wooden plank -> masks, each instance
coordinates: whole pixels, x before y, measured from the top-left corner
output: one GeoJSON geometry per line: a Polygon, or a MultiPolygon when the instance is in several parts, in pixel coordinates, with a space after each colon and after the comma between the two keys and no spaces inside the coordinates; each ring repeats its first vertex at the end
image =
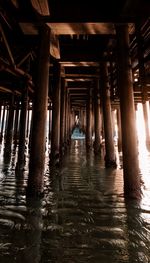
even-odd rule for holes
{"type": "Polygon", "coordinates": [[[44,16],[49,16],[50,14],[48,2],[47,0],[31,0],[32,5],[36,10],[38,13],[44,16]]]}

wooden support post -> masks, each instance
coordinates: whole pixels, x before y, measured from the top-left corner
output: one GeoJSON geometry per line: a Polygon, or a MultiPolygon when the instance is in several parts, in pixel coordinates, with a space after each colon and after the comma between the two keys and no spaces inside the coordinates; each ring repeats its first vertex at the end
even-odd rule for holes
{"type": "Polygon", "coordinates": [[[89,87],[88,94],[87,104],[86,111],[86,145],[87,149],[90,149],[92,145],[92,89],[93,88],[89,87]]]}
{"type": "Polygon", "coordinates": [[[65,79],[63,78],[61,78],[61,104],[60,119],[60,148],[61,154],[64,154],[65,146],[65,116],[66,100],[66,95],[65,97],[66,91],[66,86],[65,79]]]}
{"type": "Polygon", "coordinates": [[[30,128],[29,137],[29,141],[28,146],[30,150],[31,148],[32,136],[33,122],[33,111],[34,105],[33,104],[35,103],[32,103],[31,113],[31,117],[29,118],[31,118],[30,123],[30,128]]]}
{"type": "Polygon", "coordinates": [[[8,123],[9,117],[9,113],[10,107],[11,106],[7,105],[6,108],[5,120],[4,131],[4,138],[6,138],[7,134],[8,123]]]}
{"type": "Polygon", "coordinates": [[[21,84],[26,86],[21,90],[23,90],[21,106],[20,124],[19,137],[19,145],[18,154],[18,158],[16,166],[16,170],[23,170],[25,165],[25,152],[26,134],[26,122],[28,106],[28,90],[27,83],[23,83],[21,84]]]}
{"type": "Polygon", "coordinates": [[[6,132],[5,141],[5,149],[4,154],[6,154],[6,155],[11,153],[11,149],[13,134],[13,127],[14,111],[14,94],[12,94],[12,95],[9,106],[8,116],[8,120],[6,132]]]}
{"type": "Polygon", "coordinates": [[[51,139],[52,125],[52,113],[51,100],[49,103],[49,133],[48,138],[49,136],[48,140],[49,138],[49,144],[51,144],[51,139]]]}
{"type": "Polygon", "coordinates": [[[66,87],[65,91],[65,95],[64,93],[65,99],[65,106],[66,104],[65,109],[65,137],[64,135],[65,146],[67,149],[67,126],[68,128],[67,124],[68,122],[67,121],[67,117],[68,103],[68,91],[66,87]]]}
{"type": "Polygon", "coordinates": [[[150,134],[148,122],[148,115],[146,102],[148,99],[148,95],[146,83],[145,77],[145,73],[144,56],[144,41],[141,32],[140,24],[138,23],[136,23],[136,28],[137,46],[138,55],[139,67],[139,83],[141,87],[142,101],[143,109],[143,113],[145,125],[145,126],[146,144],[148,149],[150,149],[150,134]]]}
{"type": "Polygon", "coordinates": [[[100,101],[99,84],[99,79],[95,82],[94,91],[94,119],[95,135],[94,148],[94,152],[95,154],[99,154],[101,152],[101,148],[100,131],[100,101]]]}
{"type": "Polygon", "coordinates": [[[58,63],[54,63],[54,78],[53,89],[52,94],[53,92],[52,99],[52,128],[51,147],[51,161],[58,164],[59,162],[59,157],[60,151],[59,153],[60,147],[60,95],[61,83],[60,72],[61,74],[60,68],[60,64],[58,63]]]}
{"type": "Polygon", "coordinates": [[[103,112],[104,129],[105,137],[105,153],[106,151],[105,160],[105,166],[107,167],[111,167],[116,168],[117,164],[116,163],[116,159],[114,143],[113,136],[112,120],[111,111],[110,91],[108,80],[108,75],[107,64],[106,62],[102,62],[100,66],[101,78],[101,89],[102,89],[101,93],[103,112]]]}
{"type": "Polygon", "coordinates": [[[70,100],[70,96],[68,93],[68,144],[70,144],[71,136],[71,116],[70,111],[71,113],[70,100]]]}
{"type": "Polygon", "coordinates": [[[87,110],[83,109],[83,133],[85,133],[86,129],[86,111],[87,110]]]}
{"type": "Polygon", "coordinates": [[[45,162],[45,155],[46,133],[46,127],[47,113],[48,99],[49,77],[49,61],[50,39],[50,30],[48,26],[44,25],[40,27],[40,38],[41,40],[39,52],[39,59],[37,79],[36,89],[34,101],[33,123],[32,130],[31,148],[30,153],[29,172],[28,183],[27,194],[33,196],[31,195],[41,196],[43,191],[45,162]]]}
{"type": "Polygon", "coordinates": [[[69,124],[68,126],[69,122],[69,119],[68,121],[69,117],[68,113],[69,111],[69,93],[67,89],[66,92],[66,103],[65,118],[65,123],[66,121],[65,128],[65,142],[67,147],[69,143],[69,124]]]}
{"type": "Polygon", "coordinates": [[[19,115],[19,101],[16,102],[15,110],[15,114],[14,127],[14,138],[13,136],[15,144],[17,143],[18,137],[18,132],[19,134],[18,129],[19,115]]]}
{"type": "Polygon", "coordinates": [[[122,138],[121,123],[120,108],[119,106],[117,109],[117,119],[118,133],[118,152],[121,152],[122,150],[122,138]]]}
{"type": "Polygon", "coordinates": [[[28,104],[27,107],[27,122],[26,135],[27,139],[29,136],[29,126],[30,120],[29,122],[30,111],[28,107],[28,104]]]}
{"type": "Polygon", "coordinates": [[[118,54],[117,58],[118,62],[118,81],[120,97],[121,122],[122,132],[122,144],[123,158],[124,186],[124,190],[125,196],[136,198],[141,198],[141,189],[140,187],[141,183],[139,169],[138,156],[137,137],[135,116],[135,112],[133,92],[133,86],[132,73],[131,62],[129,54],[129,41],[128,24],[116,25],[117,44],[117,48],[118,54]]]}
{"type": "Polygon", "coordinates": [[[2,142],[3,136],[4,127],[5,117],[6,107],[4,102],[3,108],[3,112],[2,116],[1,127],[0,138],[0,142],[2,142]]]}

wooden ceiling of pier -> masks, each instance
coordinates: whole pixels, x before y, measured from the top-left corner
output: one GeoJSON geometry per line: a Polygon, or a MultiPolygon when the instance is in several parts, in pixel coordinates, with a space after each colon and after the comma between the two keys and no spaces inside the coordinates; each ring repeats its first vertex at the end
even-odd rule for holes
{"type": "Polygon", "coordinates": [[[91,2],[83,0],[72,1],[68,0],[28,0],[24,1],[20,0],[1,0],[0,7],[0,21],[1,25],[0,32],[0,90],[4,97],[8,91],[12,92],[15,90],[21,93],[16,81],[24,72],[32,76],[33,83],[36,77],[35,70],[39,40],[38,25],[44,23],[51,28],[51,33],[50,68],[54,61],[58,60],[65,72],[68,89],[71,95],[71,100],[75,103],[84,105],[86,100],[86,91],[92,84],[93,80],[97,79],[99,75],[99,63],[104,57],[104,52],[106,61],[112,62],[113,69],[115,77],[114,56],[116,45],[115,24],[125,22],[129,24],[129,30],[131,42],[131,51],[133,67],[138,70],[137,55],[137,48],[134,44],[135,34],[135,23],[140,22],[143,27],[145,65],[147,77],[150,75],[150,21],[149,17],[150,11],[150,4],[149,0],[116,0],[112,1],[108,0],[99,1],[95,0],[91,2]],[[79,95],[81,99],[79,103],[79,95]]]}

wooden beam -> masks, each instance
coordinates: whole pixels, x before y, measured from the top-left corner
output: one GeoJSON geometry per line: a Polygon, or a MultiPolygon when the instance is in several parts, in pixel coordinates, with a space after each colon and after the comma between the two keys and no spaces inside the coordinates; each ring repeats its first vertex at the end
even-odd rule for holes
{"type": "Polygon", "coordinates": [[[19,67],[24,63],[26,59],[29,59],[27,58],[31,56],[31,52],[30,52],[25,56],[23,57],[21,61],[17,64],[17,67],[19,67]]]}
{"type": "Polygon", "coordinates": [[[74,91],[79,90],[87,90],[87,87],[67,87],[67,89],[73,91],[71,90],[76,90],[74,91]]]}
{"type": "Polygon", "coordinates": [[[1,57],[0,60],[0,64],[1,70],[4,70],[11,73],[12,74],[19,77],[25,77],[29,80],[32,80],[32,77],[27,73],[21,69],[16,67],[13,67],[5,62],[1,57]]]}
{"type": "Polygon", "coordinates": [[[1,25],[0,26],[0,30],[5,44],[7,51],[9,55],[10,61],[13,66],[14,68],[15,66],[15,62],[10,48],[7,40],[5,34],[1,25]]]}
{"type": "Polygon", "coordinates": [[[8,88],[1,86],[0,87],[0,92],[3,91],[1,92],[8,93],[12,93],[16,94],[21,95],[21,92],[20,92],[16,90],[12,90],[8,88]]]}
{"type": "Polygon", "coordinates": [[[72,73],[70,74],[65,74],[65,78],[67,79],[68,78],[84,78],[82,79],[87,78],[99,78],[99,74],[77,74],[73,73],[75,74],[72,73]]]}

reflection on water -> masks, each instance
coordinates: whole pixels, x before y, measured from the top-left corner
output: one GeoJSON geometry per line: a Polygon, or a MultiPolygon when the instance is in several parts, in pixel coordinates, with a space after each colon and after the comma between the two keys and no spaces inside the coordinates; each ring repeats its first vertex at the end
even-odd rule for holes
{"type": "MultiPolygon", "coordinates": [[[[3,147],[1,148],[0,165],[0,254],[0,262],[5,263],[22,262],[34,263],[59,262],[72,263],[76,262],[127,263],[146,263],[150,262],[150,254],[149,250],[150,244],[150,181],[148,178],[150,174],[150,156],[148,151],[139,150],[140,169],[144,183],[143,192],[143,198],[140,203],[133,201],[125,201],[123,194],[123,173],[121,167],[121,156],[118,155],[118,169],[106,169],[103,160],[103,156],[99,157],[95,157],[93,152],[86,153],[85,144],[83,139],[78,140],[74,139],[65,157],[62,168],[57,169],[46,167],[44,197],[42,200],[26,199],[25,190],[27,183],[27,163],[24,171],[20,174],[15,174],[16,152],[16,148],[7,163],[4,163],[3,155],[4,151],[3,147]],[[146,156],[143,162],[142,156],[146,156]]],[[[28,149],[25,157],[28,158],[28,149]]]]}

